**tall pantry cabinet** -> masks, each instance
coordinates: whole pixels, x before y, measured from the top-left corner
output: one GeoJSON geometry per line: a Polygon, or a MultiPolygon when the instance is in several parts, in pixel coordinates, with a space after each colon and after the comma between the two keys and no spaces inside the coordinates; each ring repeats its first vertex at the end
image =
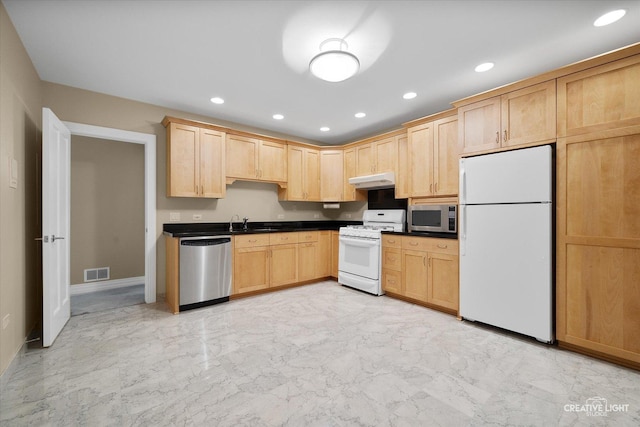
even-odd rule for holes
{"type": "Polygon", "coordinates": [[[557,296],[556,335],[561,346],[591,353],[636,367],[640,367],[640,54],[562,77],[558,79],[557,206],[557,296]]]}

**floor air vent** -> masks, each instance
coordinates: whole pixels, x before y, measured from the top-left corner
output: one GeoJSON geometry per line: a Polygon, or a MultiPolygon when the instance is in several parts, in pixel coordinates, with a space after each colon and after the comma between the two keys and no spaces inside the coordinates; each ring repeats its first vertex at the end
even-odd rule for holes
{"type": "Polygon", "coordinates": [[[106,280],[110,278],[110,267],[101,267],[103,268],[85,269],[84,272],[84,282],[91,282],[95,281],[106,280]]]}

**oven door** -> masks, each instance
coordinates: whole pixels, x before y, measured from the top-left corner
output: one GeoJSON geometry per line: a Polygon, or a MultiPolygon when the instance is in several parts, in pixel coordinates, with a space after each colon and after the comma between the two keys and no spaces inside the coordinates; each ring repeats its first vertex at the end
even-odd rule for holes
{"type": "Polygon", "coordinates": [[[380,273],[380,239],[359,238],[348,236],[339,236],[339,271],[341,272],[359,276],[378,281],[380,273]]]}

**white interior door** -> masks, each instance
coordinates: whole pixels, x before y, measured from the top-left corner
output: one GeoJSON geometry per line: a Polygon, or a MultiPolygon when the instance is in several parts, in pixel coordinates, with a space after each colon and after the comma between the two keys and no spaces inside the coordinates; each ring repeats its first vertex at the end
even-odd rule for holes
{"type": "Polygon", "coordinates": [[[70,318],[70,249],[69,245],[70,213],[70,130],[47,108],[43,108],[42,176],[42,210],[43,284],[43,347],[50,347],[70,318]]]}

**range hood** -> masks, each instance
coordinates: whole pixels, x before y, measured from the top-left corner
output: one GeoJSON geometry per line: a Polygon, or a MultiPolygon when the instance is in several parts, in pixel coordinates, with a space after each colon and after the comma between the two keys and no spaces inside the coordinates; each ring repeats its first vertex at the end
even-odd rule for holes
{"type": "Polygon", "coordinates": [[[391,188],[395,186],[395,176],[393,172],[385,172],[387,173],[382,173],[370,175],[354,177],[348,180],[349,184],[354,185],[358,189],[370,189],[391,188]]]}

